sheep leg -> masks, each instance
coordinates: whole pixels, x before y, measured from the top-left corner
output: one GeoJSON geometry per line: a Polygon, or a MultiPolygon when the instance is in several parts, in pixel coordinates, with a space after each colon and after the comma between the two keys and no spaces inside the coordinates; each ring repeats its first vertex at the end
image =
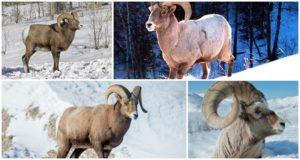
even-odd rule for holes
{"type": "Polygon", "coordinates": [[[172,79],[174,79],[176,77],[177,69],[175,68],[169,67],[169,77],[167,78],[172,79]]]}
{"type": "Polygon", "coordinates": [[[186,73],[189,68],[189,67],[185,65],[185,66],[180,67],[179,71],[178,69],[178,73],[177,77],[178,79],[182,79],[183,77],[186,73]]]}
{"type": "Polygon", "coordinates": [[[24,72],[27,73],[29,73],[29,61],[32,55],[36,52],[33,48],[34,47],[28,47],[26,50],[25,54],[22,56],[22,60],[24,68],[24,72]]]}
{"type": "Polygon", "coordinates": [[[59,71],[59,66],[60,52],[57,52],[53,51],[52,54],[54,63],[53,68],[53,72],[57,71],[55,70],[59,71]]]}
{"type": "Polygon", "coordinates": [[[69,144],[65,144],[61,145],[58,149],[57,159],[58,158],[66,158],[71,147],[71,145],[69,144]]]}
{"type": "Polygon", "coordinates": [[[79,158],[82,153],[87,149],[85,148],[76,148],[71,155],[70,158],[79,158]]]}
{"type": "Polygon", "coordinates": [[[71,147],[71,145],[69,139],[65,137],[63,133],[59,130],[57,132],[57,140],[58,144],[59,148],[58,146],[58,151],[57,158],[66,158],[71,147]]]}
{"type": "Polygon", "coordinates": [[[234,64],[234,57],[232,56],[230,61],[228,63],[228,76],[229,78],[232,74],[232,72],[234,64]]]}
{"type": "Polygon", "coordinates": [[[210,63],[200,63],[202,67],[203,71],[202,79],[207,79],[209,75],[210,71],[210,63]]]}
{"type": "Polygon", "coordinates": [[[110,154],[111,150],[104,150],[103,152],[103,156],[104,158],[108,158],[110,154]]]}
{"type": "Polygon", "coordinates": [[[103,146],[102,146],[101,142],[95,142],[93,146],[95,147],[93,147],[99,159],[100,158],[104,158],[103,150],[103,146]]]}

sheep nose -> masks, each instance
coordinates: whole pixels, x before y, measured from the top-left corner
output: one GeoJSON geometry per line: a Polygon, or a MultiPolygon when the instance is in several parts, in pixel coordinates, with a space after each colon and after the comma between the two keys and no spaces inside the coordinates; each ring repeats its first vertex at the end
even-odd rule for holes
{"type": "Polygon", "coordinates": [[[150,22],[146,22],[146,28],[150,28],[152,25],[152,23],[150,22]]]}
{"type": "Polygon", "coordinates": [[[136,114],[133,115],[135,120],[136,119],[138,118],[138,115],[136,114]]]}
{"type": "Polygon", "coordinates": [[[280,125],[284,127],[285,127],[285,123],[284,122],[280,122],[280,125]]]}

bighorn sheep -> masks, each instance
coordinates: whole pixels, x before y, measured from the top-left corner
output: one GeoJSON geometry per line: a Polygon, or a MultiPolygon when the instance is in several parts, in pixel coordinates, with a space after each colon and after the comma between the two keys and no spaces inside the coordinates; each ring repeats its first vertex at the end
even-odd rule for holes
{"type": "Polygon", "coordinates": [[[78,19],[78,14],[74,12],[70,13],[64,13],[58,16],[57,23],[49,25],[35,24],[30,26],[23,31],[23,41],[26,47],[26,51],[22,58],[23,63],[24,67],[24,72],[27,73],[29,72],[29,61],[32,55],[37,51],[45,51],[43,52],[51,51],[53,58],[54,64],[53,71],[59,70],[59,66],[60,52],[68,49],[73,40],[75,35],[75,31],[82,27],[78,19]]]}
{"type": "Polygon", "coordinates": [[[130,126],[131,119],[137,119],[138,117],[137,105],[140,104],[142,111],[147,113],[142,104],[141,90],[141,86],[136,86],[131,93],[123,86],[114,84],[105,91],[105,98],[106,104],[100,105],[93,107],[71,107],[65,110],[59,122],[57,132],[57,139],[59,148],[57,158],[66,158],[71,147],[76,148],[71,155],[71,158],[78,158],[81,154],[84,151],[88,148],[93,148],[100,158],[107,158],[112,150],[122,142],[123,138],[130,126]],[[115,104],[111,105],[108,104],[108,98],[113,93],[115,93],[117,100],[115,104]]]}
{"type": "Polygon", "coordinates": [[[228,76],[231,76],[234,60],[234,58],[231,52],[231,28],[228,22],[223,16],[215,14],[206,15],[197,20],[189,20],[192,13],[190,3],[186,2],[178,2],[174,3],[168,2],[165,2],[152,4],[149,8],[151,13],[146,24],[147,31],[156,31],[159,46],[162,51],[163,57],[169,68],[169,74],[168,78],[173,79],[177,77],[181,79],[188,70],[195,64],[201,63],[203,70],[202,79],[206,79],[209,75],[210,69],[210,62],[215,59],[228,63],[228,76]],[[178,21],[174,14],[176,8],[176,4],[180,6],[185,10],[185,20],[178,22],[178,21]]]}
{"type": "Polygon", "coordinates": [[[231,158],[257,158],[262,156],[262,150],[264,143],[264,139],[269,136],[282,133],[285,127],[285,122],[272,111],[268,107],[268,105],[263,93],[256,89],[253,85],[248,82],[239,81],[226,81],[215,83],[205,94],[202,104],[202,113],[209,126],[216,128],[223,128],[215,149],[214,157],[231,158]],[[231,110],[225,117],[220,117],[217,112],[220,101],[230,96],[234,97],[231,110]]]}

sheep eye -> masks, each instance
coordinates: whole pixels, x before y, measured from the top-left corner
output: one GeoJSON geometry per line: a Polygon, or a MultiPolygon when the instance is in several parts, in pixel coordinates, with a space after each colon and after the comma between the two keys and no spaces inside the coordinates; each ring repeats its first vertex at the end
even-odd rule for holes
{"type": "Polygon", "coordinates": [[[260,114],[262,112],[258,109],[256,109],[255,112],[255,114],[260,114]]]}
{"type": "Polygon", "coordinates": [[[162,10],[161,13],[163,15],[164,15],[168,12],[166,10],[162,10]]]}

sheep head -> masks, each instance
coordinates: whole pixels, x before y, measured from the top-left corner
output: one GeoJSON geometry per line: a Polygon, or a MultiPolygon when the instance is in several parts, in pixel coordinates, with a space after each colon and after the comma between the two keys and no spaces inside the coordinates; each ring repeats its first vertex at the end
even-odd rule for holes
{"type": "Polygon", "coordinates": [[[105,91],[105,100],[107,105],[108,103],[108,99],[111,94],[114,93],[117,99],[121,104],[122,105],[121,109],[121,113],[122,113],[128,117],[130,118],[137,119],[138,117],[137,105],[140,104],[140,106],[143,112],[146,113],[148,113],[147,112],[143,106],[142,103],[141,88],[140,86],[136,86],[131,93],[129,90],[123,86],[121,85],[116,84],[111,86],[105,91]]]}
{"type": "Polygon", "coordinates": [[[149,7],[150,13],[148,20],[146,23],[146,27],[148,31],[154,31],[166,29],[169,25],[170,21],[170,17],[172,14],[173,16],[176,9],[176,5],[178,5],[182,7],[184,9],[185,13],[185,21],[189,20],[191,16],[192,12],[190,3],[186,2],[159,2],[157,3],[151,3],[151,6],[149,7]]]}
{"type": "Polygon", "coordinates": [[[242,119],[249,127],[251,132],[265,137],[283,132],[285,125],[284,121],[271,110],[268,107],[268,105],[263,93],[256,89],[253,85],[248,82],[226,81],[215,83],[205,94],[202,104],[202,112],[205,119],[211,127],[218,128],[224,128],[230,125],[235,122],[238,118],[242,119]],[[232,105],[231,110],[226,116],[222,117],[217,113],[217,110],[221,101],[230,96],[234,97],[232,105]]]}
{"type": "Polygon", "coordinates": [[[78,14],[76,12],[72,12],[70,13],[63,13],[58,16],[57,21],[58,26],[61,30],[63,28],[67,28],[73,31],[75,31],[81,28],[82,26],[81,24],[80,26],[79,18],[78,14]]]}

